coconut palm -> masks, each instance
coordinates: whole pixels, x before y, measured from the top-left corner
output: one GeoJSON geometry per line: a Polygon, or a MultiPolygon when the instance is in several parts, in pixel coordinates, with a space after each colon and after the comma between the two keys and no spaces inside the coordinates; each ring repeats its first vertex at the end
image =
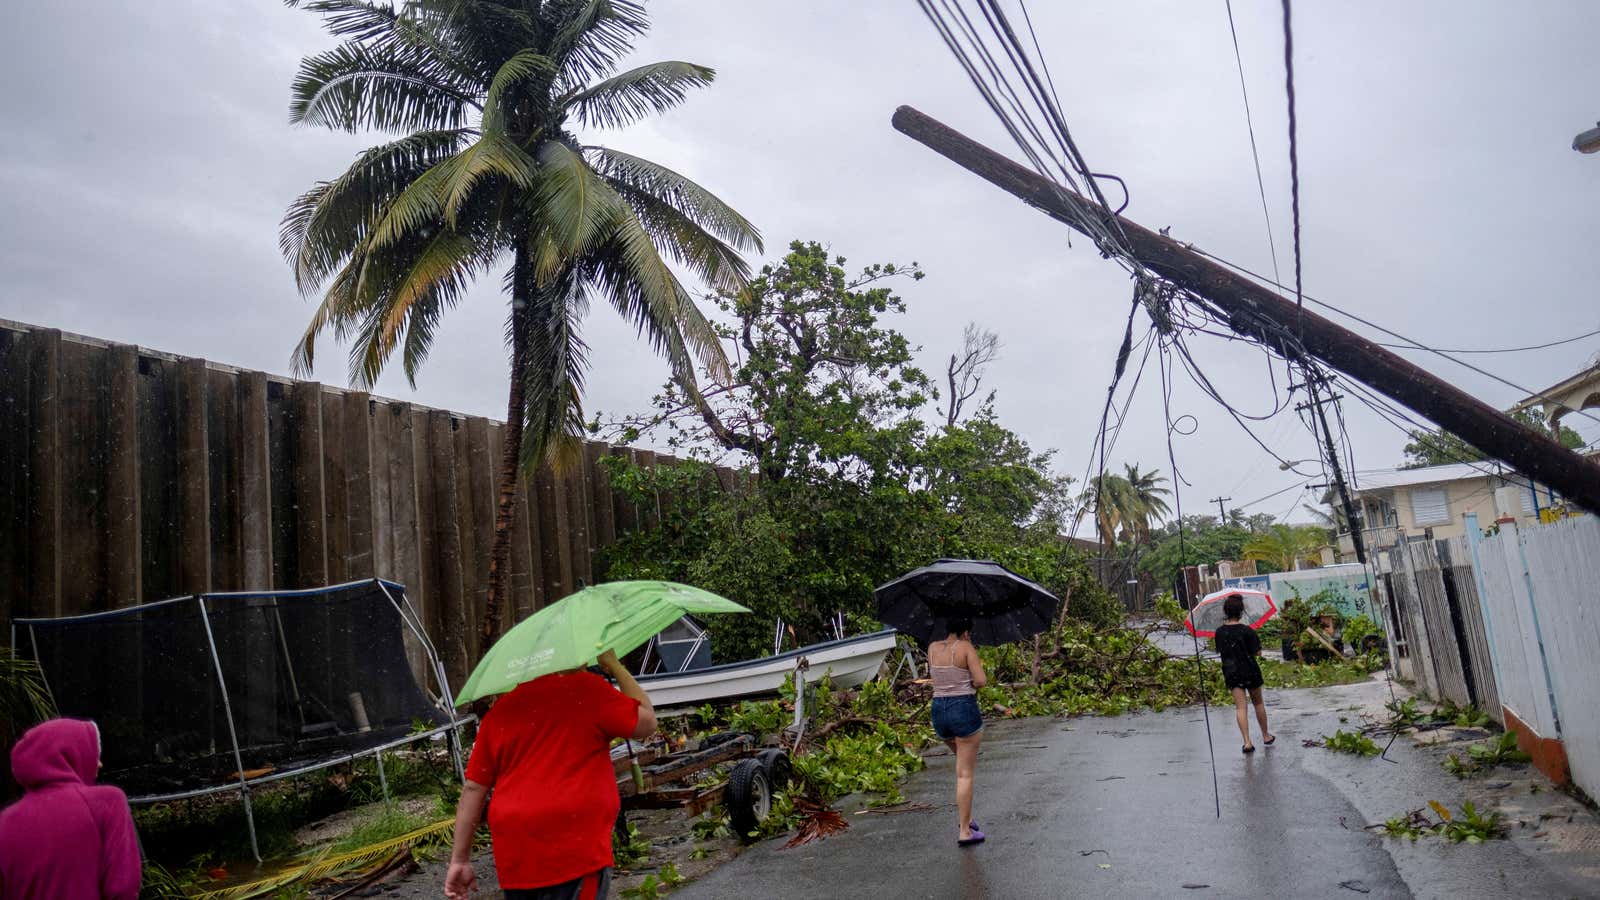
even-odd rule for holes
{"type": "Polygon", "coordinates": [[[1093,511],[1103,544],[1109,547],[1119,539],[1141,544],[1148,541],[1152,524],[1168,514],[1169,508],[1163,498],[1169,491],[1159,485],[1167,479],[1154,471],[1142,473],[1138,465],[1124,465],[1124,475],[1103,472],[1092,481],[1083,496],[1083,511],[1093,511]]]}
{"type": "Polygon", "coordinates": [[[649,27],[643,8],[630,0],[410,0],[406,3],[320,0],[297,4],[321,14],[339,46],[304,59],[293,86],[292,121],[353,132],[364,128],[402,135],[361,153],[344,174],[315,186],[290,205],[280,240],[302,292],[323,297],[292,359],[298,373],[311,372],[317,340],[325,331],[350,344],[350,379],[356,386],[371,387],[397,350],[413,384],[442,317],[477,278],[501,267],[509,305],[506,323],[511,375],[483,634],[486,642],[496,636],[519,468],[572,459],[583,420],[580,398],[586,363],[580,327],[591,297],[601,297],[640,329],[693,397],[695,362],[724,375],[728,367],[715,331],[662,256],[666,255],[718,291],[738,291],[749,275],[739,251],[761,247],[756,228],[711,193],[675,171],[621,151],[579,142],[577,127],[618,128],[674,106],[714,78],[712,69],[682,61],[657,62],[614,75],[619,60],[649,27]]]}
{"type": "Polygon", "coordinates": [[[1171,492],[1160,484],[1168,480],[1156,470],[1141,472],[1138,466],[1125,464],[1125,477],[1130,497],[1130,525],[1133,530],[1135,541],[1141,543],[1148,541],[1152,524],[1169,515],[1170,509],[1163,498],[1171,492]]]}
{"type": "Polygon", "coordinates": [[[1265,561],[1280,571],[1290,571],[1296,569],[1302,560],[1315,560],[1316,556],[1328,542],[1325,530],[1321,526],[1274,524],[1267,529],[1254,535],[1242,548],[1243,559],[1265,561]]]}

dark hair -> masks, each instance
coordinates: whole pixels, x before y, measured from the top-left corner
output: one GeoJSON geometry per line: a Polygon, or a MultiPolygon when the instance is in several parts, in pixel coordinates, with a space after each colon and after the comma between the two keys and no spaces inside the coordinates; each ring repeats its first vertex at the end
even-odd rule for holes
{"type": "Polygon", "coordinates": [[[1242,595],[1235,593],[1225,597],[1223,601],[1223,611],[1226,618],[1231,620],[1241,618],[1244,611],[1244,601],[1242,595]]]}
{"type": "Polygon", "coordinates": [[[972,624],[970,618],[962,617],[951,617],[946,620],[946,634],[962,635],[971,632],[972,624]]]}

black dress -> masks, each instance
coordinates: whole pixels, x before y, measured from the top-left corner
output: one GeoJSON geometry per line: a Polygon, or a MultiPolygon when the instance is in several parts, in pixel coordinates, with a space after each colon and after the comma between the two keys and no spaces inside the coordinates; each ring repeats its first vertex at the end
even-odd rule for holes
{"type": "Polygon", "coordinates": [[[1216,629],[1215,640],[1222,666],[1225,683],[1229,689],[1238,688],[1248,689],[1262,687],[1263,677],[1256,659],[1261,649],[1259,637],[1253,629],[1243,624],[1226,624],[1216,629]]]}

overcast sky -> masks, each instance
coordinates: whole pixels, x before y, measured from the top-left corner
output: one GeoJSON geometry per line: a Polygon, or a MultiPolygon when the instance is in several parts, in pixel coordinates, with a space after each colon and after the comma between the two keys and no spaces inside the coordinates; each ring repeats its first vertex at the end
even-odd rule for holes
{"type": "MultiPolygon", "coordinates": [[[[373,138],[289,126],[288,87],[300,57],[332,45],[315,16],[266,0],[66,3],[10,0],[0,14],[1,121],[0,316],[281,374],[312,307],[298,295],[275,243],[285,205],[315,181],[336,176],[373,138]]],[[[896,325],[923,348],[924,365],[937,372],[971,319],[999,333],[1005,350],[989,376],[1004,420],[1038,448],[1058,447],[1061,470],[1082,475],[1132,287],[1122,270],[1056,224],[892,130],[889,116],[907,103],[1007,153],[1017,153],[911,0],[826,0],[797,5],[759,0],[660,0],[649,4],[656,27],[632,61],[680,58],[716,67],[717,83],[668,116],[619,132],[582,135],[677,168],[717,192],[762,228],[770,260],[794,238],[822,240],[855,263],[919,260],[929,277],[902,287],[911,311],[896,325]]],[[[1572,136],[1600,120],[1600,4],[1586,3],[1301,3],[1294,9],[1305,290],[1436,347],[1491,348],[1540,343],[1600,328],[1600,158],[1571,151],[1572,136]]],[[[1129,217],[1263,272],[1271,265],[1223,2],[1034,2],[1032,11],[1071,127],[1091,167],[1123,176],[1133,188],[1129,217]]],[[[503,301],[496,278],[483,283],[446,321],[414,393],[395,371],[379,393],[492,417],[504,412],[503,301]]],[[[1196,433],[1175,438],[1186,511],[1203,512],[1219,493],[1237,506],[1297,483],[1180,375],[1172,411],[1197,417],[1196,433]]],[[[1280,4],[1273,0],[1234,3],[1281,268],[1292,271],[1280,4]]],[[[589,409],[642,410],[667,371],[603,305],[585,326],[593,351],[589,409]]],[[[1248,413],[1275,405],[1260,353],[1201,336],[1192,342],[1221,391],[1248,413]]],[[[1542,388],[1575,371],[1600,349],[1598,338],[1541,352],[1478,356],[1472,360],[1528,388],[1542,388]]],[[[1169,471],[1156,380],[1147,376],[1112,459],[1169,471]]],[[[1358,469],[1397,465],[1403,436],[1355,406],[1348,413],[1358,469]]],[[[1519,400],[1519,392],[1422,353],[1409,356],[1497,407],[1519,400]]],[[[1287,459],[1316,457],[1310,435],[1291,412],[1256,428],[1287,459]]],[[[343,358],[325,351],[317,378],[343,385],[343,358]]],[[[1297,508],[1293,490],[1250,508],[1280,516],[1297,508]]],[[[1588,440],[1600,439],[1600,424],[1569,416],[1588,440]]]]}

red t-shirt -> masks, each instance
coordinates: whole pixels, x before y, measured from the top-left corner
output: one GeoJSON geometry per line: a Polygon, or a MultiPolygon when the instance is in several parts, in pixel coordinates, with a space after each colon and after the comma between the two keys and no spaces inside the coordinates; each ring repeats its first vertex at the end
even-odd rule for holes
{"type": "Polygon", "coordinates": [[[613,865],[612,833],[620,802],[609,752],[611,739],[630,736],[637,726],[639,702],[620,693],[603,678],[585,671],[547,675],[523,684],[497,701],[483,720],[464,777],[494,789],[488,815],[498,879],[502,888],[531,889],[564,883],[613,865]]]}

